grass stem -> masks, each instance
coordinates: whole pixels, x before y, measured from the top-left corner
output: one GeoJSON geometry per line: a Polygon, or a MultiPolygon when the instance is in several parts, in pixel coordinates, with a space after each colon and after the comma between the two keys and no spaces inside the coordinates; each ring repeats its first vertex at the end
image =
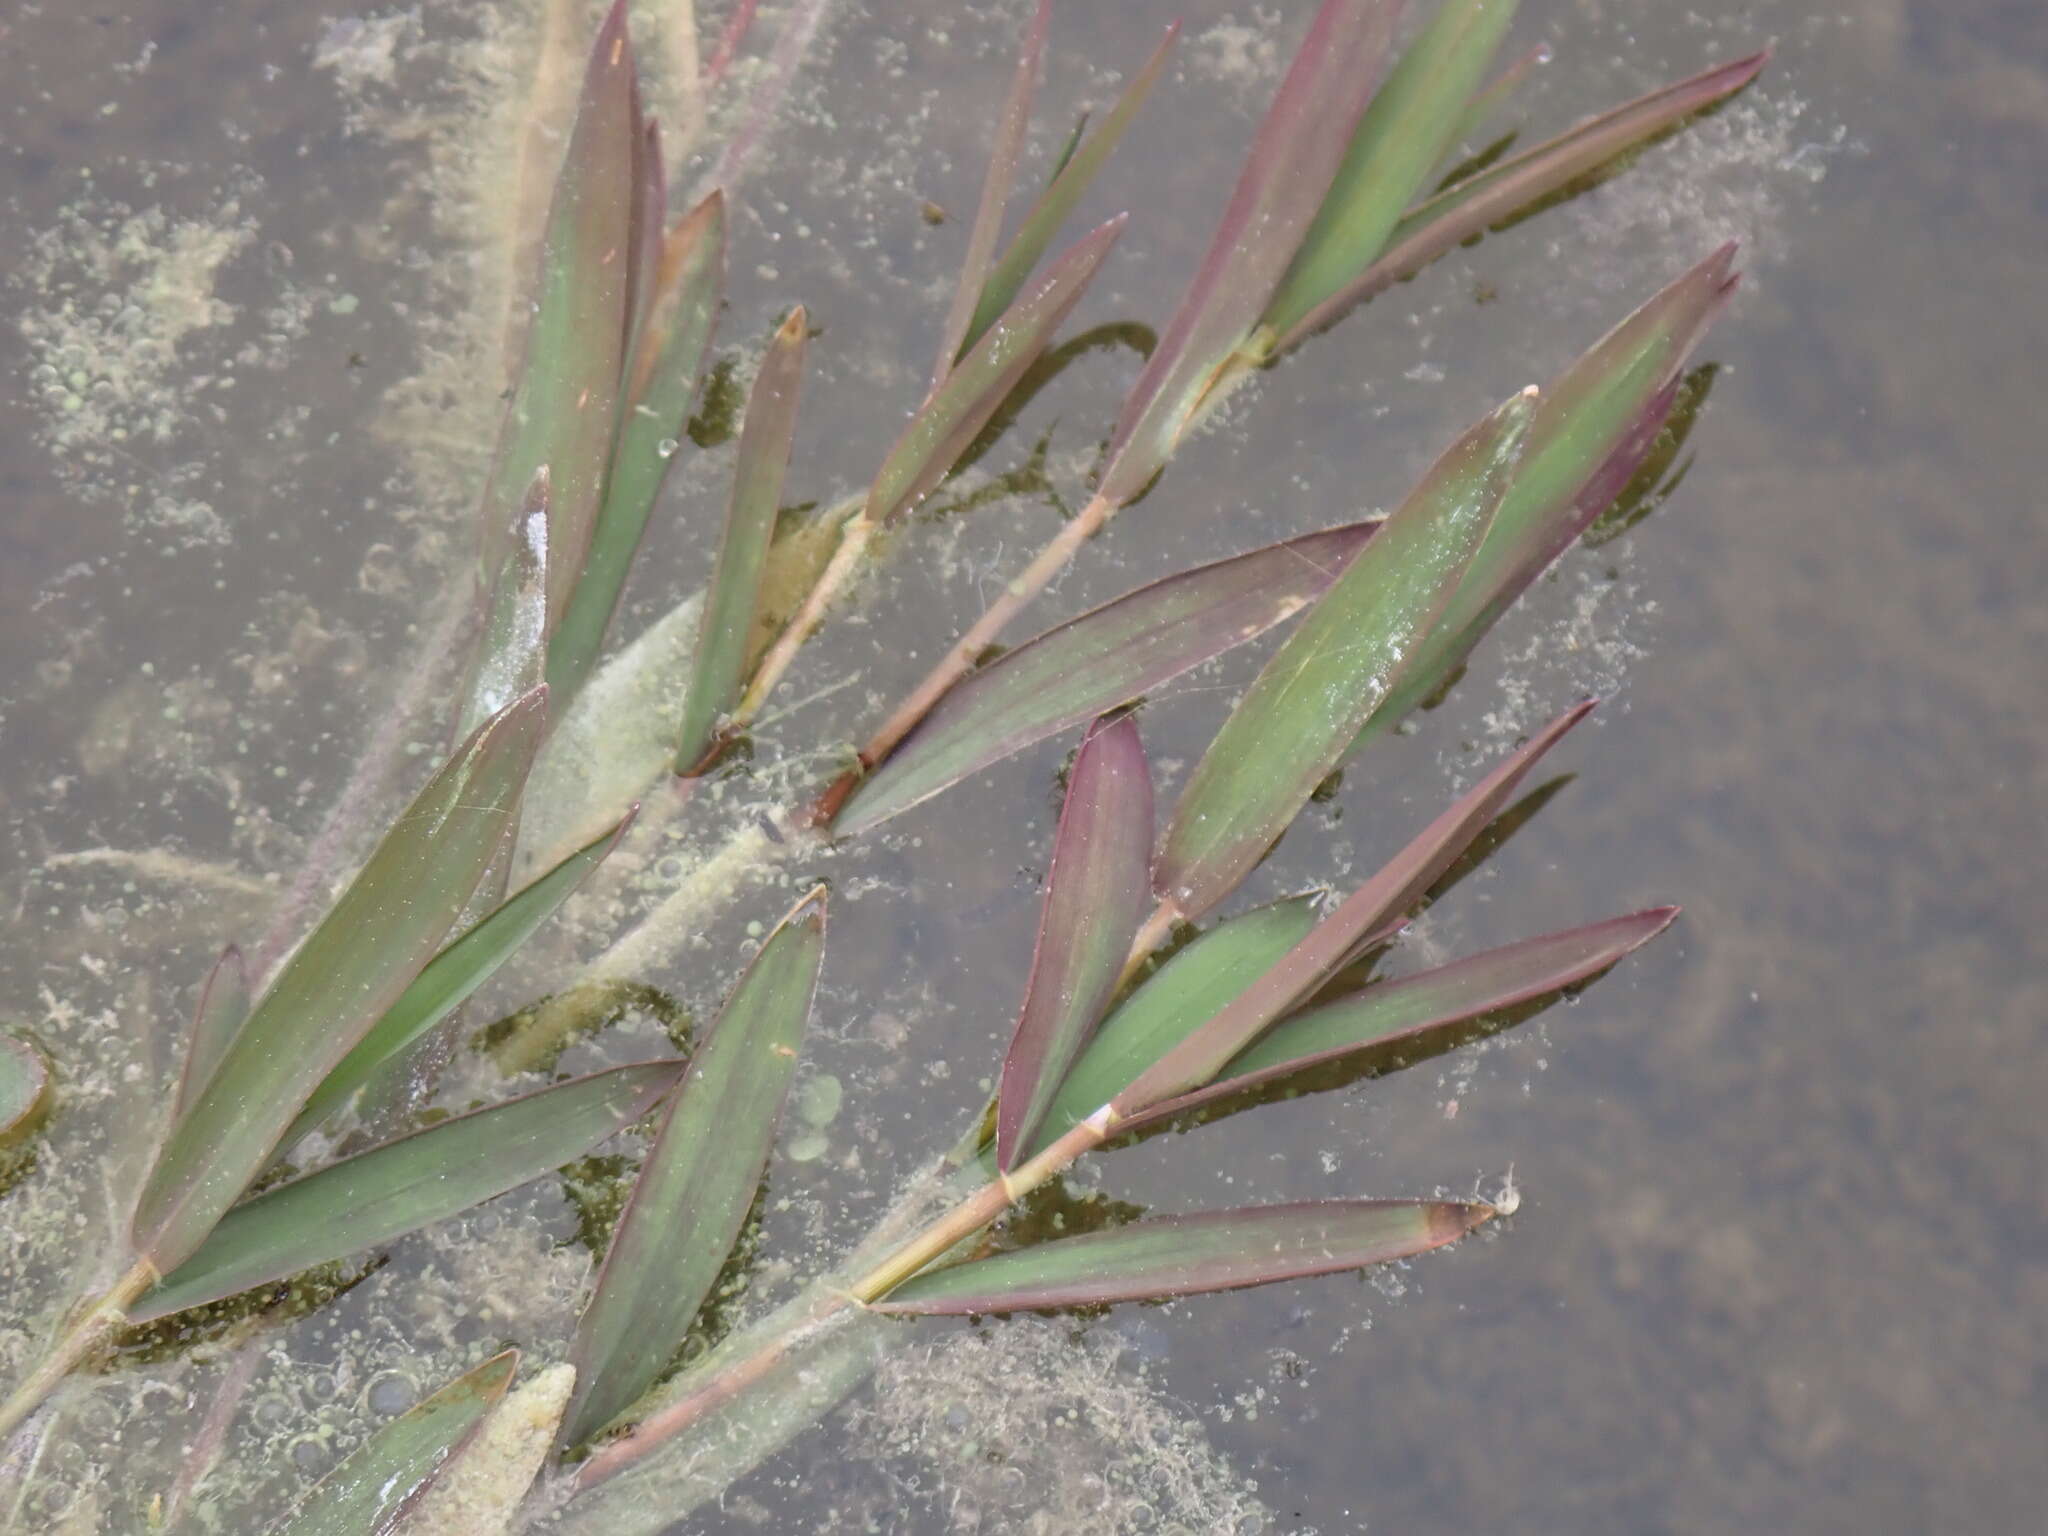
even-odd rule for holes
{"type": "Polygon", "coordinates": [[[0,1407],[0,1440],[11,1434],[84,1359],[124,1323],[127,1309],[160,1278],[155,1268],[148,1260],[140,1260],[63,1333],[49,1354],[0,1407]]]}

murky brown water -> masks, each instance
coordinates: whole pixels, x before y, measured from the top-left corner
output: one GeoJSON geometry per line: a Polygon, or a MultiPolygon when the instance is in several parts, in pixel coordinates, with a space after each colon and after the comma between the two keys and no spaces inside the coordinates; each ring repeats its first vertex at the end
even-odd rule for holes
{"type": "MultiPolygon", "coordinates": [[[[2042,945],[2029,900],[2040,852],[2043,560],[2033,407],[2048,324],[2037,290],[2048,24],[2031,4],[1756,3],[1692,13],[1530,0],[1519,34],[1559,44],[1526,109],[1539,127],[1774,37],[1779,57],[1745,102],[1594,196],[1457,254],[1305,350],[1191,449],[1046,603],[1064,615],[1177,565],[1392,502],[1439,445],[1490,401],[1548,371],[1725,233],[1749,240],[1754,281],[1703,351],[1721,366],[1684,486],[1626,539],[1575,553],[1481,653],[1451,702],[1358,766],[1257,877],[1261,892],[1360,875],[1514,732],[1590,687],[1616,697],[1559,759],[1574,781],[1420,926],[1410,954],[1447,953],[1670,899],[1688,908],[1680,928],[1584,995],[1477,1051],[1116,1154],[1089,1181],[1157,1210],[1287,1196],[1523,1189],[1506,1230],[1406,1270],[1114,1313],[1068,1355],[1038,1328],[916,1331],[877,1398],[796,1445],[701,1528],[1019,1529],[1065,1529],[1092,1477],[1134,1530],[1147,1465],[1159,1525],[1265,1514],[1282,1531],[2027,1532],[2041,1523],[2028,1476],[2048,1411],[2042,945]],[[974,1436],[975,1384],[1047,1407],[1046,1434],[995,1462],[974,1436]],[[919,1414],[943,1383],[967,1416],[919,1414]]],[[[457,232],[488,229],[491,198],[450,149],[498,88],[466,7],[387,14],[392,78],[298,0],[242,9],[231,29],[182,0],[100,15],[27,8],[0,22],[8,306],[0,412],[0,811],[8,849],[5,1013],[52,1049],[69,1096],[39,1165],[0,1205],[14,1254],[0,1339],[11,1378],[62,1282],[91,1281],[175,1025],[214,946],[260,932],[433,616],[493,392],[470,375],[491,276],[448,267],[457,232]]],[[[790,494],[825,499],[861,482],[918,386],[972,201],[1008,20],[910,21],[833,11],[794,110],[742,191],[722,347],[748,349],[792,297],[821,320],[790,494]]],[[[1022,983],[1063,743],[1051,743],[960,788],[827,869],[841,889],[812,1063],[849,1087],[821,1156],[772,1169],[771,1252],[841,1241],[972,1112],[1022,983]]],[[[230,1453],[273,1468],[262,1511],[356,1443],[364,1424],[505,1337],[559,1352],[583,1265],[560,1196],[541,1188],[432,1242],[417,1238],[332,1314],[259,1339],[230,1453]]],[[[1279,58],[1264,12],[1193,6],[1178,70],[1093,201],[1134,224],[1076,328],[1164,318],[1279,58]]],[[[805,656],[782,720],[763,766],[850,735],[1056,523],[1047,497],[1027,494],[917,527],[854,615],[805,656]]],[[[80,1393],[11,1514],[16,1529],[130,1531],[165,1470],[237,1357],[223,1345],[184,1363],[131,1368],[80,1393]]],[[[1054,492],[1072,501],[1135,357],[1106,343],[1043,390],[980,471],[1010,470],[1042,439],[1054,492]]],[[[1059,14],[1039,141],[1138,57],[1174,5],[1059,14]]],[[[630,598],[637,626],[694,585],[723,460],[687,473],[630,598]]],[[[1155,702],[1143,724],[1162,774],[1185,772],[1244,666],[1155,702]]],[[[696,1005],[722,990],[740,925],[777,909],[760,891],[654,980],[696,1005]]],[[[199,1529],[261,1528],[216,1499],[199,1529]]]]}

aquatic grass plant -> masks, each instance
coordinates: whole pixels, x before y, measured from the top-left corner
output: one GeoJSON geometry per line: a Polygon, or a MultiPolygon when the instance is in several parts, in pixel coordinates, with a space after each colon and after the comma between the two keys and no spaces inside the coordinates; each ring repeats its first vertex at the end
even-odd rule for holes
{"type": "MultiPolygon", "coordinates": [[[[549,1466],[499,1489],[498,1529],[527,1517],[595,1531],[657,1529],[764,1456],[849,1389],[897,1318],[1099,1305],[1266,1283],[1409,1257],[1453,1241],[1511,1207],[1475,1199],[1320,1200],[1171,1215],[990,1252],[1006,1216],[1082,1157],[1159,1127],[1250,1107],[1329,1066],[1586,984],[1672,922],[1669,906],[1591,922],[1387,981],[1364,969],[1506,812],[1532,769],[1594,706],[1581,701],[1512,752],[1352,892],[1225,910],[1328,777],[1450,683],[1481,636],[1552,561],[1668,457],[1688,357],[1734,286],[1732,248],[1682,273],[1546,384],[1519,389],[1446,448],[1395,511],[1168,575],[996,655],[998,637],[1116,514],[1150,495],[1162,517],[1193,497],[1161,482],[1179,448],[1235,386],[1452,246],[1564,194],[1753,79],[1762,55],[1704,71],[1510,158],[1456,158],[1527,68],[1519,60],[1488,83],[1514,0],[1446,0],[1397,57],[1393,0],[1325,0],[1271,102],[1204,257],[1111,428],[1093,495],[869,734],[849,763],[769,817],[768,858],[862,836],[1032,743],[1078,728],[1026,987],[991,1099],[948,1159],[829,1272],[676,1372],[674,1362],[744,1231],[795,1070],[826,952],[826,889],[808,891],[741,965],[721,1013],[686,1054],[613,1066],[330,1152],[323,1136],[433,1068],[463,1005],[632,836],[637,807],[621,806],[514,889],[523,795],[550,733],[602,669],[619,598],[697,395],[725,284],[722,192],[669,221],[659,133],[643,112],[622,0],[597,31],[544,229],[526,349],[481,501],[474,657],[447,712],[460,738],[308,935],[263,976],[227,947],[202,988],[164,1135],[137,1197],[119,1279],[70,1313],[47,1356],[0,1411],[9,1432],[114,1335],[374,1248],[562,1166],[650,1116],[654,1126],[580,1315],[569,1388],[539,1428],[549,1466]],[[1160,816],[1137,706],[1163,683],[1293,621],[1160,816]]],[[[781,504],[811,334],[800,305],[768,337],[742,413],[724,524],[695,619],[683,685],[659,721],[671,782],[645,786],[652,820],[672,816],[758,723],[791,662],[898,526],[962,465],[1114,253],[1121,215],[1052,254],[1060,228],[1164,72],[1171,31],[1098,126],[1078,133],[1002,243],[1051,14],[1042,0],[1029,21],[927,390],[861,495],[819,517],[833,543],[783,612],[774,600],[781,504]]],[[[518,1367],[508,1351],[382,1428],[284,1519],[289,1532],[394,1531],[484,1434],[518,1367]]],[[[48,1079],[31,1046],[0,1039],[0,1136],[32,1130],[48,1079]]],[[[501,1063],[541,1060],[574,1021],[542,1007],[490,1047],[501,1063]]],[[[721,74],[752,10],[743,5],[711,69],[721,74]]]]}

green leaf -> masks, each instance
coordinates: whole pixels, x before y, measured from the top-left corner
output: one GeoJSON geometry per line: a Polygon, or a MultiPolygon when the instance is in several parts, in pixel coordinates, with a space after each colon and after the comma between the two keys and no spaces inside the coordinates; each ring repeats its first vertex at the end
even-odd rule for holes
{"type": "Polygon", "coordinates": [[[767,1160],[815,993],[825,945],[825,898],[822,888],[809,894],[770,935],[732,993],[676,1095],[616,1228],[592,1297],[580,1321],[572,1357],[578,1371],[574,1395],[564,1419],[564,1443],[580,1443],[642,1395],[678,1350],[742,1228],[767,1160]]]}
{"type": "Polygon", "coordinates": [[[911,508],[943,480],[1039,355],[1089,284],[1125,224],[1120,214],[1075,243],[1022,298],[1015,302],[926,399],[890,451],[870,488],[863,514],[872,522],[885,523],[911,508]]]}
{"type": "Polygon", "coordinates": [[[1356,992],[1283,1020],[1233,1058],[1214,1082],[1194,1092],[1163,1102],[1118,1127],[1134,1131],[1241,1092],[1353,1054],[1552,994],[1600,973],[1668,927],[1678,914],[1676,907],[1661,907],[1505,946],[1404,978],[1373,983],[1356,992]]]}
{"type": "Polygon", "coordinates": [[[11,1146],[34,1129],[47,1105],[51,1079],[48,1065],[35,1046],[11,1033],[0,1033],[0,1147],[11,1146]]]}
{"type": "Polygon", "coordinates": [[[174,1103],[173,1122],[179,1120],[214,1070],[250,1011],[250,983],[246,965],[237,945],[227,944],[202,985],[195,1008],[184,1066],[181,1072],[174,1103]]]}
{"type": "Polygon", "coordinates": [[[751,639],[755,630],[768,554],[776,525],[782,486],[791,451],[806,349],[808,319],[800,304],[777,330],[754,380],[739,440],[723,538],[707,591],[686,697],[675,765],[678,774],[697,773],[716,752],[718,726],[743,694],[751,639]]]}
{"type": "Polygon", "coordinates": [[[394,1003],[438,948],[490,864],[512,834],[517,802],[542,735],[547,691],[531,692],[479,728],[435,775],[386,835],[325,918],[280,970],[160,1153],[143,1190],[133,1225],[135,1254],[165,1272],[186,1260],[263,1166],[313,1090],[394,1003]]]}
{"type": "Polygon", "coordinates": [[[1128,953],[1151,904],[1149,876],[1154,821],[1152,788],[1144,751],[1133,719],[1127,715],[1091,724],[1071,770],[1055,842],[1026,997],[1003,1065],[997,1099],[998,1165],[1006,1171],[1015,1166],[1047,1115],[1064,1079],[1118,987],[1128,953]]]}
{"type": "Polygon", "coordinates": [[[1342,1271],[1413,1256],[1456,1240],[1495,1214],[1489,1205],[1437,1201],[1353,1200],[1306,1202],[1157,1218],[974,1260],[914,1277],[871,1306],[888,1313],[964,1315],[1163,1299],[1342,1271]]]}
{"type": "Polygon", "coordinates": [[[833,825],[840,835],[858,835],[1036,741],[1119,706],[1271,628],[1323,593],[1379,525],[1362,522],[1275,544],[1151,583],[1026,642],[963,680],[946,694],[899,748],[856,789],[833,825]]]}
{"type": "Polygon", "coordinates": [[[1327,194],[1347,143],[1378,81],[1399,6],[1392,0],[1324,0],[1259,128],[1211,244],[1124,406],[1110,444],[1097,495],[1116,506],[1134,499],[1165,463],[1216,371],[1249,335],[1327,194]]]}
{"type": "Polygon", "coordinates": [[[490,599],[458,729],[463,735],[543,681],[548,637],[546,601],[551,490],[551,473],[545,464],[536,470],[518,517],[515,534],[490,599]]]}
{"type": "Polygon", "coordinates": [[[1484,72],[1517,8],[1517,0],[1447,0],[1404,54],[1362,116],[1324,202],[1260,323],[1281,334],[1346,286],[1371,263],[1430,172],[1455,141],[1484,72]]]}
{"type": "Polygon", "coordinates": [[[1185,917],[1197,917],[1228,895],[1279,838],[1410,665],[1478,549],[1518,464],[1532,412],[1532,391],[1511,399],[1452,446],[1276,652],[1224,724],[1192,774],[1173,814],[1154,876],[1156,889],[1185,917]]]}
{"type": "Polygon", "coordinates": [[[1165,35],[1093,135],[1072,144],[1046,189],[1024,218],[1012,242],[987,275],[961,344],[973,346],[1010,304],[1065,221],[1116,146],[1159,77],[1181,24],[1177,21],[1168,26],[1165,35]]]}
{"type": "Polygon", "coordinates": [[[617,846],[637,813],[637,805],[616,825],[564,859],[495,908],[440,951],[385,1014],[317,1088],[279,1145],[285,1150],[337,1111],[387,1063],[397,1060],[484,984],[567,900],[617,846]]]}
{"type": "Polygon", "coordinates": [[[387,1242],[489,1200],[584,1154],[643,1115],[676,1084],[686,1064],[679,1060],[612,1068],[437,1123],[266,1191],[227,1212],[200,1246],[127,1312],[131,1323],[149,1322],[387,1242]]]}
{"type": "Polygon", "coordinates": [[[726,227],[722,193],[715,190],[666,234],[648,281],[647,313],[639,326],[628,370],[603,503],[581,576],[550,643],[548,677],[562,709],[581,687],[596,663],[632,563],[668,473],[683,442],[719,312],[725,281],[726,227]]]}
{"type": "Polygon", "coordinates": [[[429,1488],[435,1478],[464,1453],[482,1424],[504,1396],[519,1363],[519,1351],[509,1348],[467,1373],[375,1431],[365,1443],[311,1489],[304,1499],[272,1530],[272,1536],[388,1536],[429,1488]]]}
{"type": "Polygon", "coordinates": [[[1270,904],[1219,923],[1174,954],[1109,1016],[1065,1078],[1032,1151],[1038,1151],[1124,1090],[1148,1067],[1241,995],[1308,934],[1316,922],[1315,897],[1301,896],[1270,904]]]}

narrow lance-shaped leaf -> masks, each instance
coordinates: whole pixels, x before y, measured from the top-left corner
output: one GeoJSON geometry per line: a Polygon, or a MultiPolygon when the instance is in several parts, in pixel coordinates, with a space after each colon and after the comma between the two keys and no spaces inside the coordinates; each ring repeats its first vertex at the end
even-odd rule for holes
{"type": "Polygon", "coordinates": [[[1304,316],[1280,337],[1272,351],[1284,352],[1308,336],[1331,325],[1349,309],[1416,272],[1447,251],[1578,180],[1631,147],[1644,142],[1746,86],[1767,63],[1768,52],[1761,52],[1669,85],[1584,122],[1560,136],[1446,188],[1404,216],[1391,233],[1382,254],[1352,282],[1304,316]]]}
{"type": "Polygon", "coordinates": [[[495,579],[513,523],[513,507],[542,465],[549,465],[553,479],[549,535],[548,614],[559,621],[583,568],[597,514],[612,444],[628,319],[635,170],[641,126],[636,119],[634,72],[623,0],[617,0],[596,36],[543,238],[533,317],[483,502],[485,579],[495,579]]]}
{"type": "Polygon", "coordinates": [[[1668,927],[1679,911],[1674,907],[1662,907],[1504,946],[1406,978],[1373,983],[1354,993],[1282,1020],[1232,1059],[1215,1081],[1193,1092],[1163,1102],[1120,1125],[1119,1130],[1138,1130],[1212,1102],[1359,1052],[1455,1024],[1557,992],[1597,975],[1668,927]]]}
{"type": "Polygon", "coordinates": [[[871,521],[882,524],[912,507],[944,479],[1041,352],[1089,284],[1126,221],[1119,214],[1074,244],[1025,295],[1016,301],[927,398],[889,452],[870,489],[863,514],[871,521]]]}
{"type": "Polygon", "coordinates": [[[714,330],[724,288],[725,222],[722,194],[715,190],[666,234],[648,282],[646,313],[637,330],[626,378],[604,499],[582,573],[549,646],[549,680],[563,703],[579,689],[595,664],[656,501],[682,441],[714,330]]]}
{"type": "Polygon", "coordinates": [[[810,892],[770,935],[732,993],[667,1112],[616,1228],[592,1297],[580,1321],[572,1358],[579,1374],[562,1433],[568,1445],[585,1440],[650,1387],[677,1351],[740,1233],[766,1163],[798,1054],[823,960],[826,920],[824,891],[810,892]]]}
{"type": "Polygon", "coordinates": [[[931,797],[957,781],[1063,729],[1123,704],[1280,623],[1324,592],[1380,524],[1362,522],[1288,540],[1148,584],[1018,646],[951,689],[899,748],[856,789],[833,825],[842,836],[861,833],[931,797]]]}
{"type": "Polygon", "coordinates": [[[441,1472],[462,1455],[490,1413],[502,1400],[516,1370],[520,1352],[509,1348],[470,1371],[374,1432],[367,1441],[311,1489],[306,1496],[272,1531],[272,1536],[384,1536],[396,1530],[441,1472]]]}
{"type": "Polygon", "coordinates": [[[891,1313],[963,1315],[1163,1299],[1343,1271],[1413,1256],[1454,1241],[1495,1214],[1486,1204],[1403,1200],[1340,1200],[1264,1206],[1144,1220],[1122,1227],[1039,1244],[915,1276],[872,1306],[891,1313]]]}
{"type": "Polygon", "coordinates": [[[1315,897],[1303,896],[1272,903],[1220,923],[1174,954],[1115,1010],[1093,1037],[1064,1081],[1031,1150],[1035,1153],[1087,1117],[1134,1081],[1142,1071],[1242,994],[1309,933],[1316,921],[1315,897]]]}
{"type": "Polygon", "coordinates": [[[1363,740],[1393,727],[1443,683],[1520,593],[1600,515],[1653,447],[1688,355],[1733,288],[1731,244],[1667,286],[1559,375],[1540,395],[1522,461],[1489,532],[1434,631],[1425,639],[1411,666],[1377,711],[1363,740]]]}
{"type": "Polygon", "coordinates": [[[35,1046],[12,1034],[0,1033],[0,1147],[10,1146],[34,1130],[47,1104],[50,1085],[49,1067],[35,1046]]]}
{"type": "Polygon", "coordinates": [[[1251,986],[1159,1058],[1110,1101],[1114,1122],[1126,1122],[1154,1105],[1204,1085],[1268,1027],[1314,993],[1421,896],[1501,810],[1528,771],[1592,706],[1587,702],[1568,711],[1504,761],[1421,832],[1398,855],[1349,896],[1251,986]]]}
{"type": "Polygon", "coordinates": [[[936,391],[970,339],[969,323],[984,287],[1025,140],[1037,77],[1041,69],[1052,0],[1038,0],[1021,47],[1012,81],[1000,113],[958,283],[943,327],[930,387],[936,391]]]}
{"type": "Polygon", "coordinates": [[[437,1123],[266,1191],[227,1212],[199,1247],[127,1312],[131,1322],[146,1322],[249,1289],[384,1243],[480,1204],[582,1155],[646,1113],[675,1083],[686,1065],[679,1059],[610,1069],[437,1123]]]}
{"type": "Polygon", "coordinates": [[[1093,135],[1080,139],[1080,129],[1044,192],[1025,216],[1010,244],[988,273],[960,345],[973,346],[1011,303],[1073,209],[1117,145],[1161,73],[1181,24],[1176,21],[1167,28],[1165,35],[1093,135]]]}
{"type": "MultiPolygon", "coordinates": [[[[1548,60],[1552,54],[1548,44],[1538,44],[1517,56],[1492,79],[1472,96],[1447,148],[1447,153],[1455,153],[1458,146],[1470,143],[1484,130],[1487,123],[1512,97],[1536,67],[1548,60]]],[[[1456,171],[1454,165],[1446,174],[1456,171]]]]}
{"type": "Polygon", "coordinates": [[[133,1225],[136,1255],[166,1272],[189,1256],[268,1160],[277,1142],[318,1084],[397,999],[438,947],[512,829],[517,802],[542,734],[546,692],[538,688],[480,727],[415,798],[320,924],[285,964],[164,1146],[144,1188],[133,1225]]]}
{"type": "Polygon", "coordinates": [[[748,654],[792,444],[807,343],[807,312],[799,304],[777,330],[753,383],[739,440],[723,538],[707,591],[687,690],[675,766],[678,773],[697,772],[713,750],[720,721],[738,701],[744,689],[748,654]]]}
{"type": "Polygon", "coordinates": [[[1362,115],[1328,193],[1292,263],[1260,319],[1260,326],[1281,335],[1353,280],[1379,254],[1393,228],[1463,125],[1468,105],[1516,9],[1516,0],[1447,0],[1402,57],[1362,115]]]}
{"type": "Polygon", "coordinates": [[[285,1150],[343,1106],[389,1062],[397,1060],[473,994],[546,922],[617,846],[638,810],[637,806],[615,826],[571,854],[488,913],[440,951],[378,1022],[321,1083],[279,1144],[285,1150]]]}
{"type": "Polygon", "coordinates": [[[1188,781],[1169,825],[1155,875],[1156,888],[1183,916],[1196,917],[1227,895],[1280,837],[1402,675],[1446,605],[1488,528],[1519,461],[1533,403],[1533,391],[1515,397],[1453,444],[1276,652],[1219,731],[1188,781]]]}
{"type": "Polygon", "coordinates": [[[1117,989],[1126,957],[1150,906],[1149,872],[1153,830],[1153,793],[1145,754],[1133,719],[1127,715],[1090,725],[1071,771],[1056,837],[1026,996],[1000,1076],[996,1139],[1000,1168],[1015,1167],[1046,1115],[1065,1077],[1117,989]]]}
{"type": "Polygon", "coordinates": [[[173,1123],[180,1119],[218,1064],[251,1009],[250,982],[244,958],[236,944],[226,945],[201,986],[174,1105],[173,1123]]]}
{"type": "Polygon", "coordinates": [[[534,472],[521,508],[513,538],[490,598],[458,732],[465,734],[543,681],[547,643],[547,611],[548,533],[552,492],[550,469],[544,464],[534,472]]]}
{"type": "Polygon", "coordinates": [[[1399,5],[1397,0],[1324,0],[1263,120],[1206,255],[1126,403],[1112,438],[1098,495],[1119,506],[1137,495],[1164,464],[1213,374],[1250,333],[1328,191],[1348,140],[1377,83],[1399,5]]]}

